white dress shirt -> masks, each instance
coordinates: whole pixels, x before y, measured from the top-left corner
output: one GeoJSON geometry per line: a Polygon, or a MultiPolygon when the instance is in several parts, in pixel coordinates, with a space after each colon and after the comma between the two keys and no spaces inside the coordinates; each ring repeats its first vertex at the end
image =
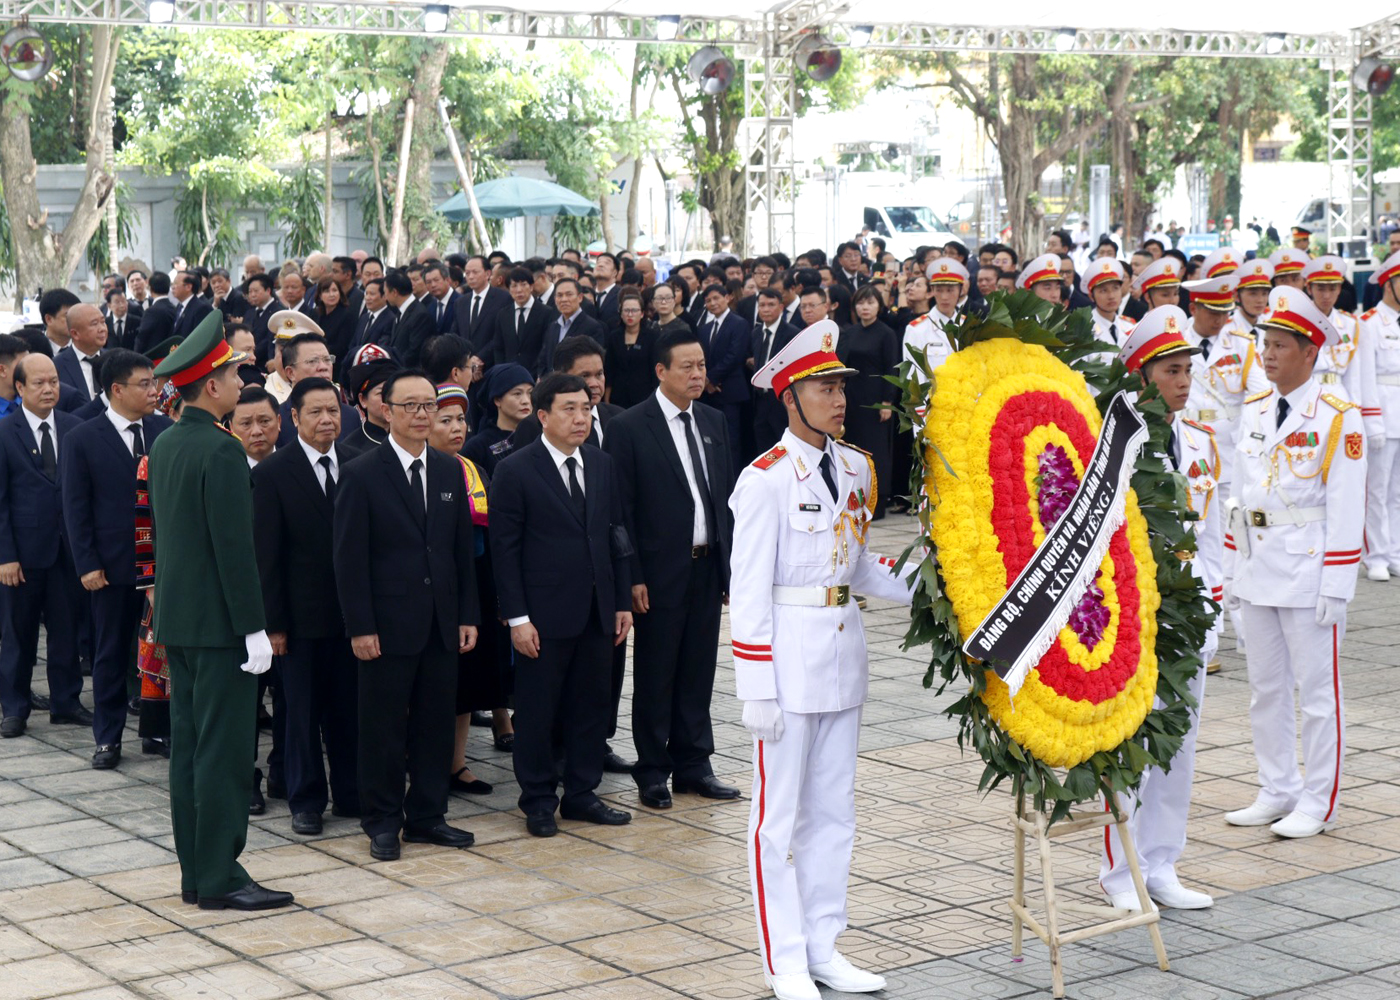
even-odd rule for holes
{"type": "Polygon", "coordinates": [[[150,442],[145,440],[145,431],[142,419],[130,420],[120,415],[109,405],[105,411],[105,415],[116,429],[120,438],[128,449],[135,457],[134,438],[129,429],[133,423],[142,427],[142,438],[143,448],[149,450],[150,442]]]}
{"type": "MultiPolygon", "coordinates": [[[[339,479],[339,466],[334,443],[327,452],[323,454],[308,444],[298,435],[297,441],[310,462],[323,492],[326,488],[326,471],[325,466],[321,464],[321,458],[326,457],[330,458],[331,474],[337,483],[339,479]]],[[[426,489],[426,479],[424,475],[425,491],[426,489]]]]}
{"type": "Polygon", "coordinates": [[[30,427],[37,446],[41,441],[40,423],[47,423],[50,433],[50,438],[54,445],[55,457],[57,459],[58,438],[56,421],[52,410],[47,417],[41,418],[21,404],[19,408],[23,413],[30,427]]]}
{"type": "Polygon", "coordinates": [[[700,451],[701,463],[700,473],[708,479],[708,471],[705,467],[704,450],[693,404],[682,412],[658,387],[655,395],[680,458],[693,503],[692,546],[709,544],[708,527],[703,497],[701,493],[686,437],[685,423],[680,419],[681,413],[689,413],[691,422],[691,430],[700,451]]]}
{"type": "Polygon", "coordinates": [[[424,510],[427,509],[427,467],[426,457],[428,446],[424,443],[422,453],[416,456],[411,454],[401,447],[391,434],[387,438],[400,462],[406,477],[411,485],[412,477],[410,466],[414,460],[421,460],[421,476],[424,510]]]}
{"type": "Polygon", "coordinates": [[[84,360],[88,358],[96,358],[101,351],[90,354],[85,354],[74,345],[71,345],[80,370],[83,376],[88,391],[89,399],[101,389],[100,385],[96,383],[94,375],[94,363],[84,360]]]}

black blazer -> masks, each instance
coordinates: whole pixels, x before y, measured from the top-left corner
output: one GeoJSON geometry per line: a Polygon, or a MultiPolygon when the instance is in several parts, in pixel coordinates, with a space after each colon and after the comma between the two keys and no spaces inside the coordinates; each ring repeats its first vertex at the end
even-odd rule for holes
{"type": "Polygon", "coordinates": [[[236,287],[231,287],[227,296],[218,307],[226,320],[244,320],[244,325],[248,325],[245,318],[252,312],[252,307],[243,293],[236,287]]]}
{"type": "Polygon", "coordinates": [[[532,371],[539,358],[546,330],[559,314],[536,298],[530,308],[523,327],[518,336],[515,327],[517,308],[513,300],[495,314],[491,339],[476,346],[488,369],[496,364],[517,363],[532,371]]]}
{"type": "MultiPolygon", "coordinates": [[[[92,398],[81,370],[82,361],[71,344],[56,352],[53,360],[61,383],[69,386],[78,392],[84,401],[92,398]]],[[[100,377],[95,370],[94,384],[100,392],[100,377]]],[[[95,368],[100,368],[101,351],[95,363],[95,368]]]]}
{"type": "MultiPolygon", "coordinates": [[[[70,431],[58,453],[64,519],[78,575],[104,569],[109,584],[132,585],[136,582],[134,514],[137,462],[132,454],[129,436],[120,434],[105,416],[85,421],[70,431]]],[[[150,415],[141,420],[145,448],[148,452],[157,437],[174,423],[161,415],[150,415]]]]}
{"type": "Polygon", "coordinates": [[[496,315],[505,308],[513,310],[514,304],[508,292],[493,285],[488,285],[475,324],[470,320],[471,304],[474,294],[469,289],[457,293],[456,304],[456,333],[471,343],[479,356],[494,334],[496,315]]]}
{"type": "MultiPolygon", "coordinates": [[[[294,442],[297,435],[291,412],[291,403],[290,398],[279,407],[280,424],[276,447],[280,449],[294,442]]],[[[340,402],[341,428],[337,441],[343,441],[357,434],[361,425],[361,416],[356,408],[345,403],[340,402]]]]}
{"type": "Polygon", "coordinates": [[[82,419],[87,419],[91,414],[83,411],[90,411],[98,413],[106,412],[100,394],[92,400],[85,399],[83,394],[73,387],[60,382],[60,391],[59,400],[55,408],[59,411],[72,414],[82,419]]]}
{"type": "Polygon", "coordinates": [[[583,633],[596,606],[597,622],[606,636],[615,634],[615,612],[630,609],[630,576],[626,559],[614,549],[612,527],[624,524],[612,459],[598,448],[582,445],[586,517],[581,522],[562,478],[543,442],[537,441],[505,458],[497,467],[489,488],[491,516],[489,539],[501,616],[506,619],[528,616],[542,638],[572,638],[583,633]]]}
{"type": "Polygon", "coordinates": [[[605,329],[611,329],[621,325],[620,314],[620,302],[621,286],[615,283],[604,293],[595,293],[594,304],[598,321],[603,324],[605,329]]]}
{"type": "Polygon", "coordinates": [[[186,301],[185,307],[174,327],[173,335],[183,338],[195,329],[198,325],[213,309],[211,301],[203,296],[195,295],[186,301]]]}
{"type": "Polygon", "coordinates": [[[350,637],[377,634],[383,656],[414,656],[425,650],[435,626],[446,648],[457,651],[459,625],[479,625],[480,615],[475,571],[473,526],[461,463],[429,447],[424,452],[427,493],[426,525],[420,519],[421,499],[412,495],[410,484],[392,444],[387,441],[343,465],[333,517],[333,554],[336,588],[350,637]]]}
{"type": "Polygon", "coordinates": [[[336,356],[338,363],[351,352],[357,316],[346,304],[342,303],[328,314],[324,313],[320,307],[316,308],[313,318],[322,330],[330,353],[336,356]]]}
{"type": "Polygon", "coordinates": [[[398,319],[398,312],[391,306],[385,305],[376,317],[367,311],[359,316],[356,328],[356,335],[352,343],[351,355],[359,347],[372,343],[392,349],[393,330],[398,319]]]}
{"type": "MultiPolygon", "coordinates": [[[[685,605],[689,576],[695,506],[677,447],[667,425],[662,409],[654,394],[614,419],[606,435],[606,450],[615,460],[625,522],[636,551],[631,561],[631,584],[646,584],[651,605],[674,609],[685,605]]],[[[717,530],[710,543],[720,558],[722,588],[727,592],[733,526],[728,500],[735,481],[724,415],[698,401],[690,406],[697,445],[701,449],[717,530]]]]}
{"type": "MultiPolygon", "coordinates": [[[[61,501],[60,480],[49,480],[43,471],[38,442],[21,407],[0,421],[0,563],[19,562],[22,567],[40,569],[52,567],[59,557],[61,539],[66,538],[61,501]]],[[[82,424],[73,414],[55,411],[46,418],[51,428],[57,454],[61,456],[67,445],[68,435],[82,424]]]]}
{"type": "MultiPolygon", "coordinates": [[[[343,637],[345,628],[335,589],[326,583],[333,577],[333,505],[321,485],[317,473],[301,446],[277,451],[252,469],[254,538],[268,632],[283,632],[298,640],[343,637]]],[[[348,455],[334,448],[342,477],[348,455]]]]}
{"type": "Polygon", "coordinates": [[[160,298],[144,311],[133,350],[143,353],[174,335],[176,308],[168,298],[160,298]]]}
{"type": "Polygon", "coordinates": [[[143,317],[141,312],[129,310],[126,316],[122,318],[123,326],[120,337],[116,330],[117,319],[109,312],[106,317],[106,323],[108,331],[108,346],[126,349],[134,349],[143,317]]]}
{"type": "Polygon", "coordinates": [[[394,329],[392,340],[392,351],[404,367],[416,367],[419,361],[424,343],[438,333],[433,309],[419,300],[407,308],[399,319],[394,329]]]}
{"type": "Polygon", "coordinates": [[[281,304],[273,297],[260,308],[253,306],[249,304],[243,318],[244,325],[254,334],[255,342],[260,349],[263,344],[270,342],[272,338],[268,323],[271,316],[281,309],[281,304]]]}
{"type": "MultiPolygon", "coordinates": [[[[512,436],[512,445],[514,450],[518,450],[540,438],[542,432],[537,413],[532,411],[517,427],[512,436]]],[[[605,438],[608,433],[612,419],[626,411],[623,407],[602,400],[596,406],[605,438]]],[[[597,438],[596,428],[590,427],[586,443],[595,447],[601,447],[602,443],[597,438]]]]}
{"type": "MultiPolygon", "coordinates": [[[[556,315],[546,328],[540,352],[533,369],[538,378],[553,370],[553,353],[561,339],[560,333],[562,317],[556,315]]],[[[570,325],[568,335],[572,336],[589,335],[602,346],[605,339],[605,328],[602,323],[580,310],[575,315],[570,325]]]]}
{"type": "MultiPolygon", "coordinates": [[[[753,371],[758,370],[790,342],[799,331],[780,317],[775,329],[771,344],[765,356],[763,341],[764,337],[763,328],[756,320],[752,326],[750,354],[754,361],[753,371]]],[[[772,390],[764,390],[771,394],[772,390]]]]}

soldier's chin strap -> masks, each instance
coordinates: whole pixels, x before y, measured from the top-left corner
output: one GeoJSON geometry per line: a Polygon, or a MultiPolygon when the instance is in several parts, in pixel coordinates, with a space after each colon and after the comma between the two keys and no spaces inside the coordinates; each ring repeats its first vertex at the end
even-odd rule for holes
{"type": "Polygon", "coordinates": [[[832,435],[813,426],[806,417],[800,402],[800,396],[796,387],[796,383],[792,383],[789,387],[794,399],[794,404],[800,419],[805,426],[815,434],[832,437],[839,440],[844,434],[844,424],[837,434],[832,435]]]}

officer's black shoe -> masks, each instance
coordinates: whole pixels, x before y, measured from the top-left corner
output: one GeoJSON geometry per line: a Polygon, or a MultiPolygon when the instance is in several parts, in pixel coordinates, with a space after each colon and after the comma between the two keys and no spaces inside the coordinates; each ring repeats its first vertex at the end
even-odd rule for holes
{"type": "Polygon", "coordinates": [[[0,720],[0,738],[14,738],[24,734],[27,727],[26,719],[16,716],[11,716],[0,720]]]}
{"type": "Polygon", "coordinates": [[[142,738],[142,754],[155,755],[168,759],[170,756],[170,745],[168,740],[163,738],[142,738]]]}
{"type": "Polygon", "coordinates": [[[253,881],[239,889],[221,896],[207,897],[198,897],[197,902],[200,909],[211,910],[230,909],[252,911],[284,907],[292,904],[294,898],[291,893],[267,889],[253,881]]]}
{"type": "Polygon", "coordinates": [[[606,773],[631,774],[635,766],[633,763],[627,761],[609,749],[604,755],[603,768],[606,773]]]}
{"type": "Polygon", "coordinates": [[[383,833],[371,836],[370,854],[377,861],[392,861],[399,860],[401,851],[398,833],[383,833]]]}
{"type": "Polygon", "coordinates": [[[323,825],[321,814],[313,812],[295,813],[292,818],[292,828],[295,833],[302,835],[314,835],[322,833],[323,825]]]}
{"type": "Polygon", "coordinates": [[[102,770],[115,769],[120,762],[122,753],[120,744],[97,745],[91,763],[92,768],[102,770]]]}
{"type": "Polygon", "coordinates": [[[664,783],[639,788],[639,799],[643,806],[654,809],[670,809],[674,805],[669,791],[664,783]]]}
{"type": "Polygon", "coordinates": [[[270,769],[267,780],[267,797],[271,799],[287,800],[287,792],[285,782],[279,778],[274,777],[270,769]]]}
{"type": "Polygon", "coordinates": [[[48,696],[37,694],[31,691],[30,694],[30,702],[32,710],[40,712],[50,710],[51,706],[51,702],[48,696]]]}
{"type": "Polygon", "coordinates": [[[632,817],[630,813],[610,807],[600,800],[596,799],[585,807],[570,807],[561,804],[560,816],[565,819],[587,822],[602,825],[617,826],[629,824],[632,817]]]}
{"type": "Polygon", "coordinates": [[[254,767],[253,782],[250,800],[249,815],[263,815],[266,810],[266,802],[261,788],[263,776],[261,769],[254,767]]]}
{"type": "Polygon", "coordinates": [[[91,726],[93,722],[93,713],[80,705],[75,711],[62,713],[50,713],[49,720],[51,725],[68,725],[91,726]]]}
{"type": "Polygon", "coordinates": [[[405,842],[430,844],[453,848],[464,849],[472,847],[476,839],[472,833],[452,827],[443,822],[433,827],[419,830],[405,829],[403,836],[405,842]]]}
{"type": "Polygon", "coordinates": [[[181,895],[181,902],[185,904],[195,905],[198,901],[197,892],[192,890],[182,890],[181,895]]]}
{"type": "Polygon", "coordinates": [[[672,783],[674,791],[678,794],[695,794],[706,798],[720,800],[732,800],[740,798],[740,789],[722,784],[712,775],[708,775],[701,778],[692,780],[685,780],[674,777],[672,783]]]}
{"type": "Polygon", "coordinates": [[[549,813],[540,813],[527,816],[526,821],[527,830],[532,836],[544,838],[555,836],[558,832],[557,823],[553,814],[549,813]]]}

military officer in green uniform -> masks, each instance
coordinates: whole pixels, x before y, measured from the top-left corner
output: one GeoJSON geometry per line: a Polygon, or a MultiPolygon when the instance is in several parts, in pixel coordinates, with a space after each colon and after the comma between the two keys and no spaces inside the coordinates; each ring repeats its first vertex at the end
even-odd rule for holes
{"type": "Polygon", "coordinates": [[[168,377],[185,402],[181,420],[149,450],[148,483],[155,546],[154,637],[166,647],[171,681],[170,801],[176,850],[181,868],[182,900],[205,909],[262,910],[291,904],[292,894],[270,890],[255,883],[237,860],[245,845],[252,773],[247,761],[254,738],[256,675],[270,668],[272,651],[265,629],[263,603],[252,541],[253,522],[250,474],[242,446],[219,422],[234,410],[241,386],[237,367],[248,355],[233,351],[222,337],[222,314],[215,309],[156,367],[156,376],[168,377]]]}

